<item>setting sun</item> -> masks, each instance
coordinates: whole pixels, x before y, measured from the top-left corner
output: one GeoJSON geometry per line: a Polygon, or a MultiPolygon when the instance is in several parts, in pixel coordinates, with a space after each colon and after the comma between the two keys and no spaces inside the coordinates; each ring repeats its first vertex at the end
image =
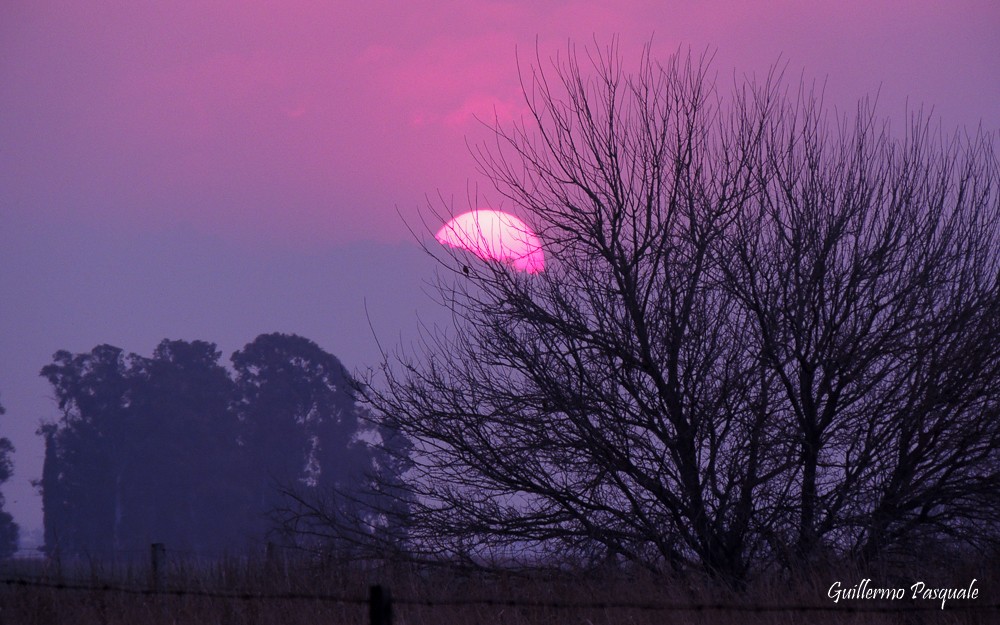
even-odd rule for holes
{"type": "Polygon", "coordinates": [[[532,274],[544,271],[544,256],[539,238],[522,220],[505,212],[489,209],[480,209],[462,214],[448,221],[436,234],[436,238],[440,243],[469,251],[485,260],[501,261],[508,264],[517,270],[532,274]]]}

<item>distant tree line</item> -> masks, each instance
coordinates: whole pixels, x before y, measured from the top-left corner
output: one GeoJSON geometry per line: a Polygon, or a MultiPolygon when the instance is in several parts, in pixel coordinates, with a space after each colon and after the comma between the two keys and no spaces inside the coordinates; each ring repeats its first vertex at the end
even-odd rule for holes
{"type": "Polygon", "coordinates": [[[232,373],[220,363],[221,353],[213,342],[163,340],[150,357],[128,354],[118,347],[103,344],[86,353],[58,352],[41,373],[52,385],[63,417],[39,428],[45,439],[45,461],[40,485],[44,509],[45,549],[50,552],[101,554],[144,549],[153,541],[201,553],[244,548],[251,542],[263,540],[274,525],[273,515],[287,493],[309,501],[317,493],[362,493],[366,475],[379,463],[375,449],[358,436],[363,429],[350,377],[338,359],[303,337],[275,333],[262,335],[232,355],[232,373]]]}

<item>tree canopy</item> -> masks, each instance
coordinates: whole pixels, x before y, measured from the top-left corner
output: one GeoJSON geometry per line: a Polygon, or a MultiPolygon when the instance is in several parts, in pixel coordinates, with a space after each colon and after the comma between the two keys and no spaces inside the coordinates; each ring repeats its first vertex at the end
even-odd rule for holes
{"type": "Polygon", "coordinates": [[[613,47],[587,51],[588,67],[573,53],[522,75],[528,115],[519,123],[495,126],[496,142],[474,151],[478,164],[498,192],[543,240],[546,270],[534,276],[442,248],[441,296],[458,320],[452,332],[429,335],[417,356],[388,360],[366,388],[366,400],[385,425],[413,440],[411,548],[471,560],[539,553],[578,560],[624,559],[654,570],[697,570],[739,581],[767,567],[792,567],[829,557],[875,558],[918,553],[928,545],[995,544],[1000,526],[1000,172],[990,135],[945,135],[917,114],[897,133],[863,101],[853,116],[830,114],[819,92],[785,84],[778,71],[761,81],[735,81],[731,92],[721,93],[704,59],[677,54],[662,64],[646,54],[632,72],[613,47]]]}
{"type": "Polygon", "coordinates": [[[336,486],[348,489],[371,464],[369,448],[356,440],[360,424],[348,374],[337,359],[303,337],[275,333],[260,336],[232,356],[235,378],[220,362],[221,353],[212,342],[163,340],[148,359],[105,344],[83,354],[59,351],[41,373],[53,386],[63,418],[40,428],[47,442],[42,487],[47,550],[101,555],[147,549],[152,541],[203,554],[244,547],[253,540],[263,540],[271,526],[268,520],[282,489],[301,488],[310,493],[336,486]]]}

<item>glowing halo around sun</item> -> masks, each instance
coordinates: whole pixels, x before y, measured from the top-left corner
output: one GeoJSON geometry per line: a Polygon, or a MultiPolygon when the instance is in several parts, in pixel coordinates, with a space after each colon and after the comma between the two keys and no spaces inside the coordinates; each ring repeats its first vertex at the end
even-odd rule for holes
{"type": "Polygon", "coordinates": [[[436,240],[442,244],[466,250],[487,261],[498,261],[509,265],[516,270],[532,274],[544,271],[544,256],[539,238],[522,220],[505,212],[491,209],[478,209],[457,216],[449,220],[436,234],[436,240]]]}

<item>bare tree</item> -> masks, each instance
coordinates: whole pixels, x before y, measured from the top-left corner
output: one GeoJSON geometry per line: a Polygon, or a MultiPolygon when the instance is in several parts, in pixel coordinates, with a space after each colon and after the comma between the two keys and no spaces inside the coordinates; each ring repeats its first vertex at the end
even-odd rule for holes
{"type": "Polygon", "coordinates": [[[872,559],[888,547],[905,547],[928,534],[956,534],[966,539],[996,538],[969,526],[997,518],[1000,471],[996,383],[1000,374],[997,228],[1000,218],[996,160],[988,137],[942,139],[923,118],[915,117],[901,139],[895,139],[864,103],[853,120],[839,119],[832,131],[815,95],[803,93],[797,102],[785,102],[769,122],[760,164],[762,191],[749,199],[722,248],[724,261],[719,263],[729,290],[751,316],[765,371],[775,379],[775,411],[797,453],[789,487],[796,495],[776,533],[795,542],[793,552],[807,559],[825,545],[872,559]]]}
{"type": "Polygon", "coordinates": [[[495,265],[482,265],[443,293],[461,321],[453,336],[428,344],[422,361],[388,373],[384,386],[370,386],[368,398],[389,423],[417,441],[415,486],[420,504],[412,515],[414,543],[431,550],[466,556],[486,550],[544,549],[570,555],[615,554],[653,568],[698,566],[739,578],[763,547],[759,526],[778,514],[778,507],[764,494],[773,476],[787,470],[789,450],[765,444],[773,429],[757,393],[759,373],[746,368],[748,317],[733,313],[735,298],[718,285],[713,249],[758,183],[752,165],[763,134],[759,121],[723,111],[706,76],[706,60],[677,57],[665,68],[645,57],[640,74],[626,75],[615,49],[593,59],[597,77],[588,80],[573,57],[555,66],[554,84],[544,72],[534,72],[525,88],[537,134],[524,125],[497,130],[498,149],[478,152],[479,162],[500,191],[525,211],[545,242],[549,269],[539,277],[522,276],[495,265]]]}
{"type": "Polygon", "coordinates": [[[418,355],[386,363],[364,394],[383,424],[413,440],[408,539],[412,549],[461,558],[547,554],[575,558],[616,557],[656,570],[693,568],[736,581],[769,564],[787,565],[831,552],[876,557],[886,549],[949,533],[970,538],[970,528],[1000,519],[1000,426],[996,418],[1000,325],[997,164],[988,137],[943,141],[920,119],[898,139],[863,105],[855,118],[828,119],[819,96],[804,90],[789,98],[777,72],[761,83],[740,82],[725,99],[716,90],[706,58],[676,55],[662,66],[645,53],[636,72],[629,73],[615,46],[585,54],[592,67],[583,69],[573,51],[544,71],[540,62],[523,77],[529,118],[508,128],[496,124],[496,144],[475,151],[481,170],[544,240],[547,268],[541,275],[524,275],[504,265],[445,256],[441,294],[457,318],[453,331],[429,335],[418,355]]]}

